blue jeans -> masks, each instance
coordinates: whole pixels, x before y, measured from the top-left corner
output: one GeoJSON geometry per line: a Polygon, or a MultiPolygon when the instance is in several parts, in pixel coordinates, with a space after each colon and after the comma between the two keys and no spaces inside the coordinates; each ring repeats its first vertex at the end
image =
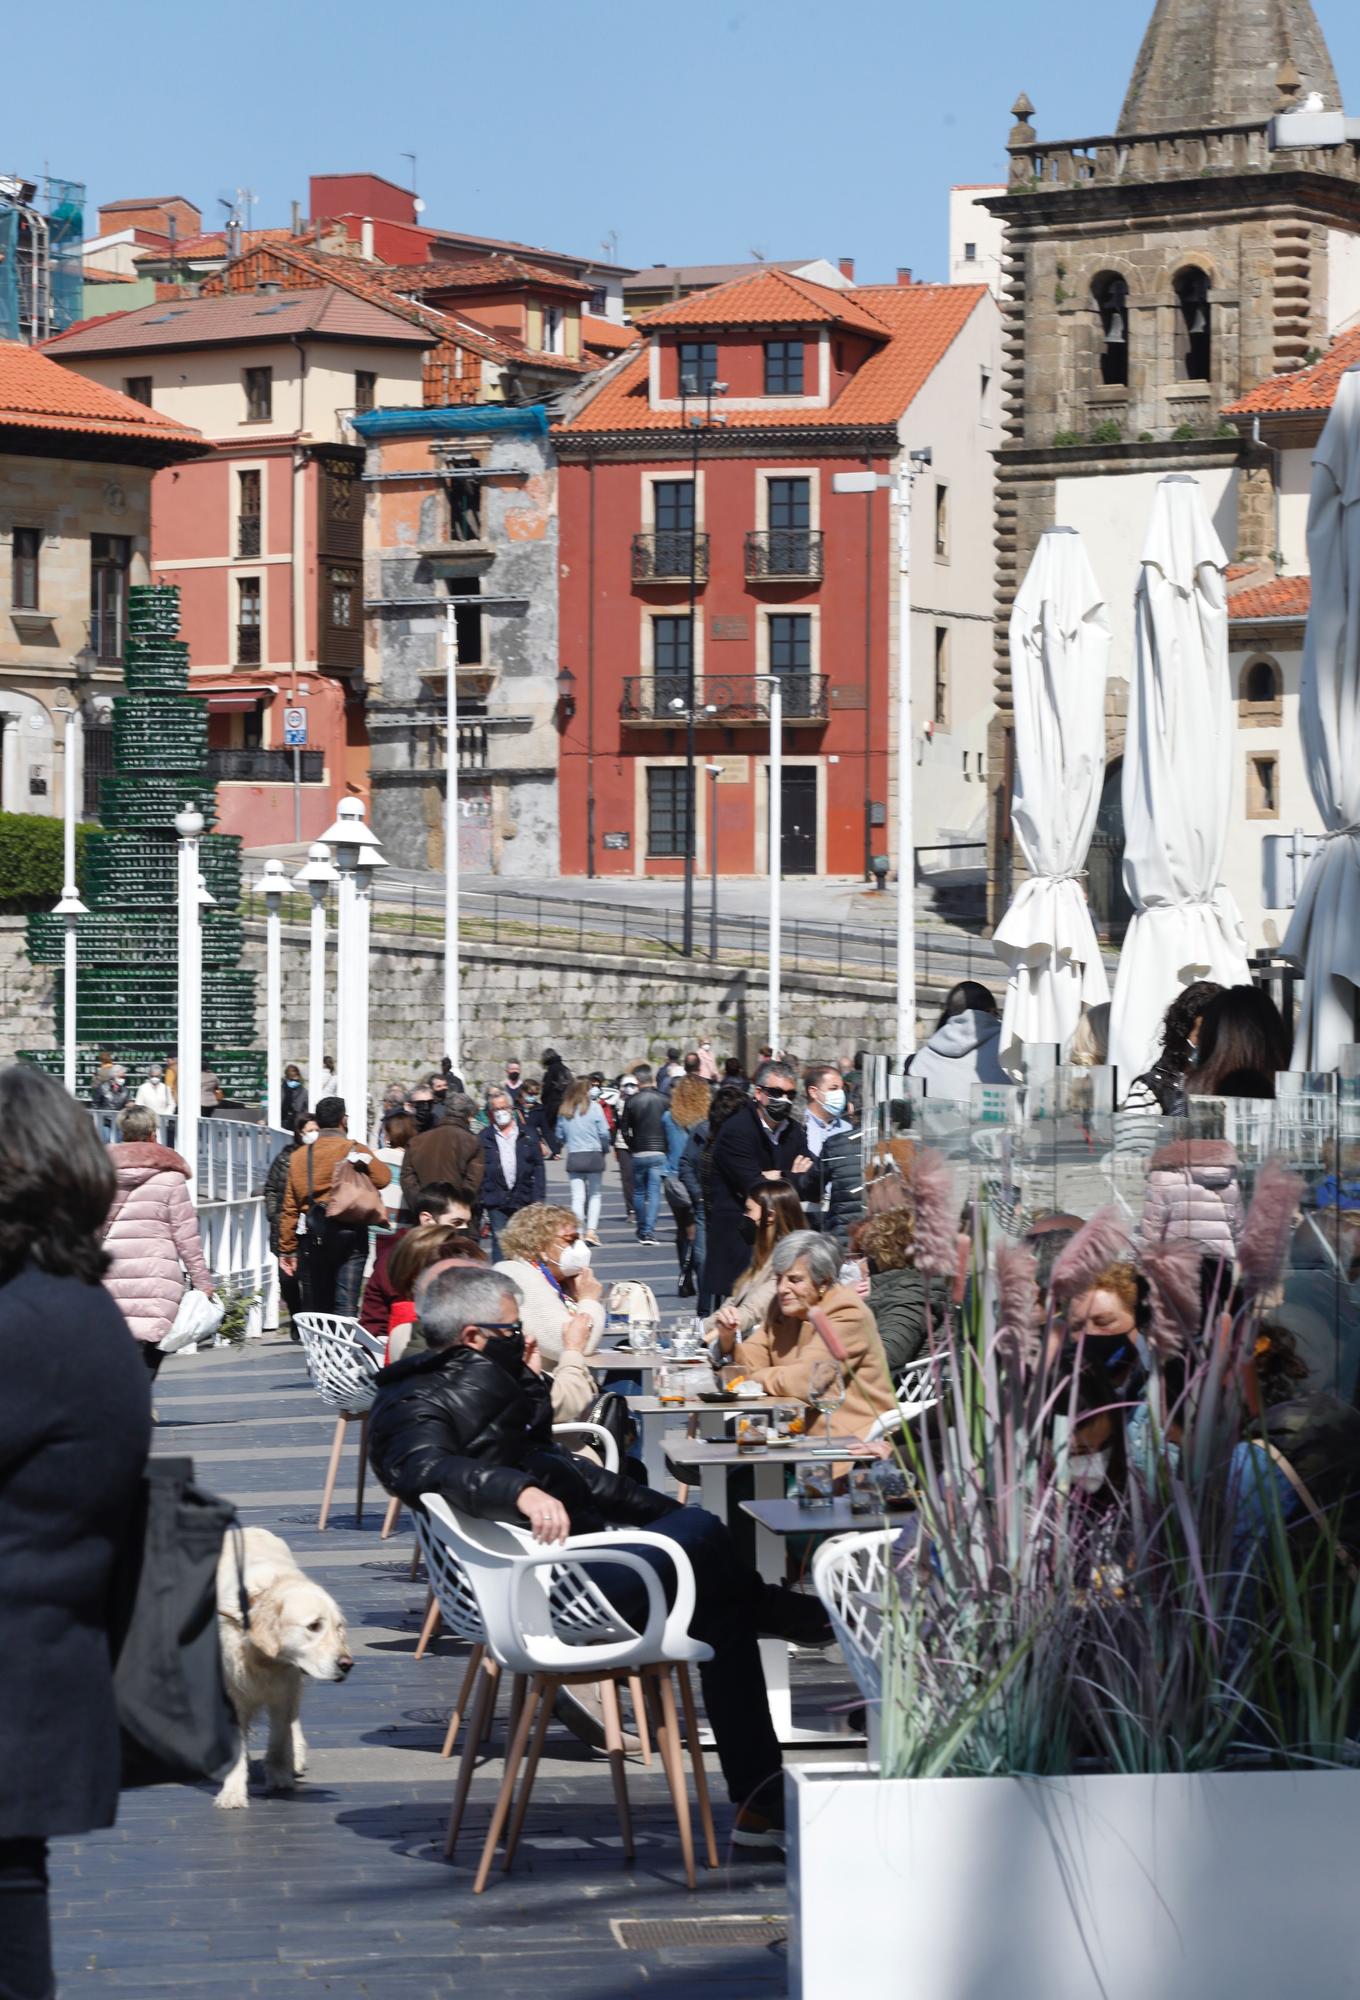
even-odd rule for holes
{"type": "Polygon", "coordinates": [[[640,1239],[655,1237],[666,1164],[666,1153],[658,1152],[633,1152],[634,1180],[634,1210],[640,1239]]]}

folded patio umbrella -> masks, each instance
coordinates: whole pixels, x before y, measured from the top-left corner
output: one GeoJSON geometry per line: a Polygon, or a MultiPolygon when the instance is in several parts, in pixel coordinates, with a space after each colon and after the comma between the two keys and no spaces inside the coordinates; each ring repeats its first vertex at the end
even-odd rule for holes
{"type": "Polygon", "coordinates": [[[1135,911],[1121,954],[1111,1009],[1111,1059],[1121,1073],[1120,1087],[1150,1065],[1159,1045],[1159,1028],[1166,1006],[1183,986],[1206,977],[1228,986],[1249,980],[1243,924],[1234,898],[1220,880],[1229,822],[1234,727],[1228,666],[1227,557],[1209,516],[1198,481],[1172,474],[1158,484],[1136,592],[1136,660],[1130,691],[1122,790],[1125,831],[1124,881],[1135,911]]]}
{"type": "Polygon", "coordinates": [[[1018,1069],[1023,1042],[1069,1043],[1083,1009],[1109,1000],[1108,982],[1080,877],[1099,811],[1104,767],[1104,702],[1111,633],[1105,606],[1083,543],[1075,531],[1059,528],[1043,534],[1013,607],[1009,638],[1015,720],[1014,832],[1031,874],[1021,883],[992,941],[1009,970],[999,1059],[1009,1068],[1018,1069]]]}
{"type": "Polygon", "coordinates": [[[1324,826],[1324,840],[1312,858],[1282,950],[1304,966],[1305,986],[1293,1054],[1294,1068],[1316,1070],[1336,1067],[1340,1045],[1355,1041],[1356,988],[1360,985],[1360,504],[1360,368],[1343,374],[1334,405],[1315,454],[1307,532],[1312,591],[1300,686],[1300,728],[1311,790],[1324,826]]]}

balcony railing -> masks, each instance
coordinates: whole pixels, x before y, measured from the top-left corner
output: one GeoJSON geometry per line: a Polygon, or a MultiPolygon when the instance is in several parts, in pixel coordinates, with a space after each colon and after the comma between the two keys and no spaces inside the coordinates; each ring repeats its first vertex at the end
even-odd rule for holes
{"type": "MultiPolygon", "coordinates": [[[[749,676],[730,677],[707,674],[698,679],[695,690],[696,718],[700,726],[731,728],[769,725],[771,687],[766,679],[749,676]],[[703,712],[710,704],[715,712],[710,717],[703,712]]],[[[636,726],[682,726],[689,689],[687,676],[662,674],[626,678],[619,710],[622,722],[636,726]],[[670,705],[678,700],[683,705],[679,713],[670,705]]],[[[820,725],[828,715],[828,678],[820,675],[794,674],[781,677],[784,723],[789,726],[820,725]]]]}
{"type": "MultiPolygon", "coordinates": [[[[293,778],[293,750],[281,748],[227,748],[211,750],[208,755],[207,776],[213,782],[291,783],[293,778]]],[[[300,754],[300,778],[303,783],[316,785],[324,781],[324,753],[320,750],[302,750],[300,754]]]]}
{"type": "Polygon", "coordinates": [[[632,537],[632,581],[636,583],[688,582],[692,567],[697,582],[707,582],[709,570],[709,536],[705,531],[675,530],[655,530],[636,534],[632,537]]]}
{"type": "Polygon", "coordinates": [[[817,581],[823,577],[823,531],[799,528],[750,531],[745,535],[745,574],[748,581],[817,581]]]}
{"type": "Polygon", "coordinates": [[[242,666],[259,665],[261,658],[261,628],[257,625],[240,625],[237,630],[237,663],[242,666]]]}
{"type": "Polygon", "coordinates": [[[261,549],[261,518],[257,515],[243,515],[238,518],[237,557],[247,559],[259,556],[261,549]]]}

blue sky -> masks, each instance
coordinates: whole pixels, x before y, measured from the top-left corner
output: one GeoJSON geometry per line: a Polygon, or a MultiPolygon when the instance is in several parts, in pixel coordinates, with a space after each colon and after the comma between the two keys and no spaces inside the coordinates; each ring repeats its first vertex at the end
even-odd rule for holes
{"type": "MultiPolygon", "coordinates": [[[[130,0],[120,9],[68,0],[58,14],[23,8],[7,23],[3,169],[84,179],[92,199],[183,192],[219,221],[217,197],[245,185],[257,191],[256,224],[285,224],[312,171],[370,169],[404,182],[413,149],[429,221],[594,255],[614,232],[622,263],[854,254],[860,279],[889,279],[900,263],[923,277],[945,276],[947,186],[1003,177],[1009,108],[1022,86],[1037,106],[1040,137],[1082,137],[1111,129],[1153,0],[1049,0],[1042,6],[976,0],[692,0],[682,6],[623,0],[518,0],[516,5],[373,6],[372,0],[332,0],[325,6],[130,0]]],[[[1360,8],[1317,0],[1344,91],[1360,110],[1360,8]]]]}

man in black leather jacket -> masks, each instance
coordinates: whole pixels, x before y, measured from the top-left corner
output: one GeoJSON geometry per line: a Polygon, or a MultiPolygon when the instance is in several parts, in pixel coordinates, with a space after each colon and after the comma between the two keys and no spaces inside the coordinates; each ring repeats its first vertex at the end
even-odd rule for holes
{"type": "MultiPolygon", "coordinates": [[[[697,1586],[691,1633],[713,1648],[714,1658],[700,1669],[705,1703],[729,1795],[740,1808],[732,1839],[741,1846],[782,1845],[781,1753],[772,1727],[757,1640],[761,1634],[826,1644],[830,1630],[818,1602],[765,1583],[740,1560],[726,1527],[718,1519],[557,1448],[552,1438],[550,1397],[534,1343],[526,1341],[519,1324],[520,1288],[500,1272],[469,1268],[436,1270],[416,1294],[427,1349],[381,1370],[367,1434],[371,1461],[384,1486],[414,1508],[425,1491],[437,1491],[455,1508],[476,1516],[527,1523],[537,1540],[550,1546],[571,1534],[637,1526],[672,1540],[689,1555],[697,1586]]],[[[642,1627],[647,1607],[639,1579],[603,1561],[591,1570],[624,1617],[642,1627]]],[[[674,1591],[673,1567],[659,1550],[636,1550],[653,1564],[670,1599],[674,1591]]]]}

